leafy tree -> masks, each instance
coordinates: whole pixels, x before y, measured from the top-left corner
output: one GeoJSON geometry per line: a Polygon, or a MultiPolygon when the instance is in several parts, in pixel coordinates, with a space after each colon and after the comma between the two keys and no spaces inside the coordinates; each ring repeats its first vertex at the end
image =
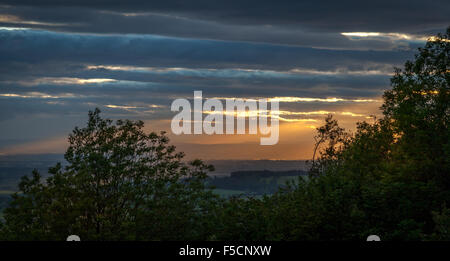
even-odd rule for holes
{"type": "Polygon", "coordinates": [[[449,241],[450,239],[450,209],[449,209],[444,205],[441,210],[442,211],[437,211],[433,212],[433,219],[436,225],[435,230],[431,237],[432,240],[442,240],[449,241]]]}
{"type": "Polygon", "coordinates": [[[404,71],[397,69],[392,81],[392,90],[385,91],[383,108],[384,118],[374,119],[374,123],[359,122],[354,135],[344,130],[332,116],[326,117],[324,126],[318,128],[309,178],[300,177],[298,182],[290,184],[273,195],[260,198],[235,198],[225,201],[215,211],[218,230],[214,232],[215,238],[226,240],[365,240],[370,233],[380,235],[383,240],[412,240],[447,239],[449,230],[448,209],[442,208],[450,199],[448,183],[449,173],[449,85],[450,61],[449,57],[450,29],[445,34],[432,38],[419,52],[414,61],[406,62],[404,71]]]}
{"type": "Polygon", "coordinates": [[[396,145],[398,159],[397,164],[409,169],[407,173],[408,177],[423,181],[434,180],[445,189],[450,190],[450,178],[448,174],[450,170],[450,48],[450,26],[446,34],[434,37],[426,43],[425,48],[420,48],[415,60],[406,62],[404,70],[396,69],[395,75],[391,80],[393,88],[384,94],[384,103],[382,107],[385,117],[390,123],[397,138],[396,145]]]}
{"type": "Polygon", "coordinates": [[[209,189],[205,189],[203,181],[206,177],[206,171],[213,169],[197,159],[189,164],[182,163],[183,153],[177,153],[174,146],[168,145],[169,140],[164,134],[144,133],[142,121],[119,120],[114,124],[112,120],[100,118],[100,110],[89,112],[89,119],[86,127],[74,129],[68,140],[70,145],[64,155],[68,165],[64,167],[59,163],[48,171],[52,175],[43,182],[39,173],[34,170],[31,178],[23,177],[19,185],[20,191],[13,195],[13,201],[4,213],[5,222],[2,232],[5,239],[24,240],[62,240],[71,234],[77,234],[84,240],[150,240],[173,239],[195,239],[203,236],[204,228],[201,224],[207,204],[215,198],[209,189]]]}
{"type": "Polygon", "coordinates": [[[450,200],[450,153],[449,107],[450,103],[450,27],[445,34],[434,37],[420,50],[414,61],[406,62],[404,70],[397,69],[392,81],[392,90],[385,91],[382,109],[385,116],[372,124],[365,122],[358,123],[356,132],[352,135],[340,127],[337,122],[330,116],[326,118],[325,125],[317,129],[316,143],[310,176],[307,181],[302,180],[284,190],[280,190],[271,200],[270,207],[276,209],[280,219],[289,216],[288,225],[277,224],[278,228],[274,233],[283,231],[280,238],[324,240],[363,240],[370,234],[378,234],[385,240],[427,240],[433,232],[440,238],[446,238],[448,211],[445,209],[440,212],[441,206],[450,200]]]}

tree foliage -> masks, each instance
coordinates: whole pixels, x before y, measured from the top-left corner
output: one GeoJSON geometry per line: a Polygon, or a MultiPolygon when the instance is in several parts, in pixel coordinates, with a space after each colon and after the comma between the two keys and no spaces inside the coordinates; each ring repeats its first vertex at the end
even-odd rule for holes
{"type": "MultiPolygon", "coordinates": [[[[414,60],[406,62],[403,70],[397,68],[391,81],[392,89],[385,92],[382,110],[384,116],[373,123],[359,122],[353,135],[339,126],[338,122],[330,115],[325,120],[325,125],[317,129],[316,142],[309,179],[302,178],[296,183],[270,197],[257,200],[251,204],[247,201],[231,201],[227,204],[235,204],[232,217],[237,218],[243,215],[247,221],[252,219],[246,213],[257,213],[258,218],[247,223],[246,227],[252,227],[249,223],[258,224],[259,232],[252,234],[252,239],[267,240],[365,240],[369,234],[379,234],[383,240],[448,240],[449,222],[449,212],[446,207],[450,199],[449,181],[450,177],[450,142],[449,118],[450,112],[450,27],[445,34],[434,37],[428,41],[424,48],[420,49],[414,60]]],[[[232,239],[232,236],[223,235],[225,239],[232,239]]]]}
{"type": "Polygon", "coordinates": [[[197,159],[189,165],[182,162],[183,153],[177,153],[174,146],[168,145],[168,139],[164,133],[158,134],[154,133],[146,134],[143,130],[143,122],[124,121],[118,120],[115,124],[110,120],[100,118],[100,110],[89,112],[89,119],[86,128],[76,128],[69,136],[69,146],[65,154],[65,159],[68,164],[64,168],[59,162],[48,171],[52,175],[43,182],[39,173],[34,171],[31,178],[25,176],[19,184],[20,191],[13,196],[13,200],[9,208],[5,210],[5,227],[2,233],[10,239],[41,240],[61,240],[71,234],[76,234],[85,240],[149,240],[197,238],[201,236],[202,230],[200,223],[201,212],[205,210],[206,200],[213,198],[211,192],[204,187],[203,181],[206,177],[206,172],[212,168],[197,159]]]}

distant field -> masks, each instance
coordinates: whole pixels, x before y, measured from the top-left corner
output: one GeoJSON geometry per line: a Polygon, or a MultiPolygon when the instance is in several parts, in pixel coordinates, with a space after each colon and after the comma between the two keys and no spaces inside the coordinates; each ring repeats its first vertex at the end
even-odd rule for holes
{"type": "Polygon", "coordinates": [[[282,176],[277,178],[277,184],[280,185],[286,185],[287,182],[293,182],[291,181],[295,182],[299,179],[298,178],[297,176],[282,176]]]}
{"type": "Polygon", "coordinates": [[[213,192],[223,197],[237,196],[238,195],[247,193],[244,191],[235,190],[221,189],[214,189],[213,192]]]}
{"type": "Polygon", "coordinates": [[[286,185],[287,182],[295,182],[298,180],[298,176],[278,176],[280,177],[275,177],[261,178],[261,180],[267,184],[269,184],[274,179],[276,179],[276,183],[280,186],[282,186],[286,185]]]}
{"type": "MultiPolygon", "coordinates": [[[[286,182],[293,182],[297,183],[299,179],[299,177],[297,176],[280,176],[282,177],[278,177],[277,180],[278,185],[282,186],[286,185],[286,182]]],[[[308,176],[302,176],[303,181],[308,179],[308,176]]]]}

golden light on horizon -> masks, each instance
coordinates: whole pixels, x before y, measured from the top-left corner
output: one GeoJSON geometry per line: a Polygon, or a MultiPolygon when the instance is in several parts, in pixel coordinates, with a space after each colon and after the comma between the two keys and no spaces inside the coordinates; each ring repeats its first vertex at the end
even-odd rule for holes
{"type": "MultiPolygon", "coordinates": [[[[319,118],[314,121],[284,121],[280,120],[279,126],[280,130],[279,143],[272,146],[261,146],[259,143],[260,136],[265,136],[260,134],[254,135],[250,134],[228,135],[175,135],[170,132],[170,120],[146,120],[144,131],[146,132],[166,130],[171,144],[176,146],[178,151],[182,151],[186,153],[188,159],[200,158],[205,160],[220,159],[279,159],[289,160],[310,159],[314,142],[313,138],[316,127],[323,125],[323,119],[319,118]]],[[[56,138],[39,140],[34,142],[30,142],[19,144],[2,149],[0,153],[7,155],[13,154],[34,153],[63,153],[67,147],[67,140],[66,136],[56,138]]],[[[341,125],[347,129],[351,129],[355,127],[355,122],[354,117],[343,112],[335,115],[341,125]]],[[[322,117],[329,111],[317,111],[322,117]]]]}

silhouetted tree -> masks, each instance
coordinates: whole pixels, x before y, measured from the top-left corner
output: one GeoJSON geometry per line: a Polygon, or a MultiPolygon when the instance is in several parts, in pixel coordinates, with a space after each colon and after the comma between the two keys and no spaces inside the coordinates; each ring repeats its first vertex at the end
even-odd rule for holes
{"type": "Polygon", "coordinates": [[[159,134],[154,133],[146,134],[143,130],[143,122],[139,121],[119,120],[114,124],[112,120],[100,118],[100,110],[89,112],[89,119],[86,127],[74,129],[68,140],[70,144],[65,154],[65,158],[68,164],[65,168],[59,163],[48,171],[52,175],[43,182],[38,172],[34,171],[31,178],[25,176],[19,184],[20,191],[13,195],[13,201],[4,212],[5,223],[2,230],[4,238],[18,240],[64,240],[69,234],[77,234],[84,240],[123,240],[194,239],[199,238],[204,230],[201,224],[202,213],[205,209],[205,202],[214,198],[210,191],[204,188],[203,181],[206,177],[206,171],[213,169],[199,160],[194,161],[189,165],[182,162],[183,153],[177,153],[174,146],[168,145],[168,139],[163,133],[159,134]]]}

